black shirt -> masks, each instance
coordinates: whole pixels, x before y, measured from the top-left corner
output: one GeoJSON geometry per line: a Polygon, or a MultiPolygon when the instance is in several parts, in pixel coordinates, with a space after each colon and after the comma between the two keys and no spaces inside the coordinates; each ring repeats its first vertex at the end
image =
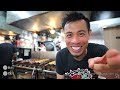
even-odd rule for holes
{"type": "Polygon", "coordinates": [[[86,55],[83,59],[84,60],[79,61],[75,60],[67,48],[65,48],[58,52],[56,58],[56,72],[61,75],[69,76],[69,78],[74,78],[72,79],[79,77],[80,79],[80,77],[85,79],[86,77],[86,79],[93,78],[97,78],[97,76],[88,66],[88,59],[96,57],[100,57],[104,55],[108,49],[106,46],[98,44],[90,43],[88,45],[87,51],[88,50],[87,54],[86,55]]]}
{"type": "Polygon", "coordinates": [[[12,62],[13,53],[16,53],[16,48],[14,47],[15,46],[10,43],[1,43],[0,46],[0,65],[2,65],[11,64],[12,62]]]}

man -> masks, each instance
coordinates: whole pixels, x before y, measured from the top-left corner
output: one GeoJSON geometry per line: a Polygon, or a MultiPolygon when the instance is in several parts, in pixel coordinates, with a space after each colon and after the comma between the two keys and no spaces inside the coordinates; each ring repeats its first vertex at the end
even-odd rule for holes
{"type": "Polygon", "coordinates": [[[6,35],[4,39],[5,39],[3,44],[2,42],[0,45],[0,79],[8,79],[9,76],[8,73],[10,74],[10,69],[12,65],[12,60],[16,60],[16,49],[13,44],[12,44],[8,35],[6,35]]]}
{"type": "Polygon", "coordinates": [[[67,78],[72,79],[98,79],[102,77],[103,78],[119,78],[120,66],[120,53],[117,51],[113,49],[109,50],[108,49],[106,46],[92,43],[88,43],[92,30],[90,28],[90,24],[89,19],[84,16],[83,14],[75,12],[68,14],[63,20],[62,27],[64,31],[65,36],[65,40],[67,48],[65,48],[58,52],[56,58],[56,65],[57,79],[63,79],[67,78]]]}

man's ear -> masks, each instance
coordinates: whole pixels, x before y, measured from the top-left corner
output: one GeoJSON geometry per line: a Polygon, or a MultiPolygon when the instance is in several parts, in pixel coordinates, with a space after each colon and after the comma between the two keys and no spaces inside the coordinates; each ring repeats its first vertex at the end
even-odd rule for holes
{"type": "Polygon", "coordinates": [[[92,32],[91,28],[88,33],[89,35],[89,39],[90,37],[92,32]]]}

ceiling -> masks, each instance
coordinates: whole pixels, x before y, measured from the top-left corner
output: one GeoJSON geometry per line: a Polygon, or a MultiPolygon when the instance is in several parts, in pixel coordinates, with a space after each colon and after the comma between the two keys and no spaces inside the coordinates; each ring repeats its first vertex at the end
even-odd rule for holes
{"type": "Polygon", "coordinates": [[[54,27],[55,28],[60,28],[61,26],[60,22],[62,21],[60,21],[62,17],[64,14],[64,12],[57,12],[57,13],[53,11],[54,12],[51,12],[44,14],[41,15],[41,14],[33,16],[29,18],[23,19],[9,24],[20,28],[21,28],[28,31],[36,32],[44,30],[47,30],[54,27]],[[53,26],[49,24],[51,23],[55,24],[53,26]]]}
{"type": "MultiPolygon", "coordinates": [[[[9,24],[23,29],[29,31],[36,32],[44,30],[48,30],[53,29],[60,30],[61,28],[61,21],[65,14],[71,12],[69,11],[51,11],[49,12],[44,14],[40,14],[27,18],[17,21],[16,21],[9,24]]],[[[86,11],[88,12],[84,11],[78,11],[81,12],[86,16],[89,18],[91,17],[89,17],[91,13],[91,11],[86,11]]]]}
{"type": "MultiPolygon", "coordinates": [[[[60,30],[61,28],[61,21],[65,14],[71,12],[69,11],[49,11],[49,12],[41,14],[39,14],[26,18],[10,23],[9,24],[14,26],[28,31],[37,32],[44,30],[48,30],[53,29],[60,30]]],[[[91,27],[95,32],[95,30],[99,30],[102,27],[112,26],[113,24],[113,26],[118,25],[120,25],[120,11],[77,11],[83,13],[84,15],[90,19],[91,23],[91,27]],[[109,20],[105,23],[104,22],[105,20],[109,20]],[[114,21],[114,22],[111,21],[115,20],[114,21]]],[[[31,11],[27,11],[25,12],[29,12],[31,11]]]]}

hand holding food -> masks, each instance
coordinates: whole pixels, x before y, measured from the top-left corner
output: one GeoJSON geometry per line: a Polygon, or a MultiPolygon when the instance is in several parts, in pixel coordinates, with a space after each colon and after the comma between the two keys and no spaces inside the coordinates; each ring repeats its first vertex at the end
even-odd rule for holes
{"type": "Polygon", "coordinates": [[[88,64],[89,62],[89,67],[93,69],[95,73],[97,73],[99,75],[104,77],[108,79],[115,79],[120,78],[120,52],[118,52],[118,51],[114,49],[110,49],[110,51],[109,49],[103,57],[98,57],[89,59],[88,64]]]}

